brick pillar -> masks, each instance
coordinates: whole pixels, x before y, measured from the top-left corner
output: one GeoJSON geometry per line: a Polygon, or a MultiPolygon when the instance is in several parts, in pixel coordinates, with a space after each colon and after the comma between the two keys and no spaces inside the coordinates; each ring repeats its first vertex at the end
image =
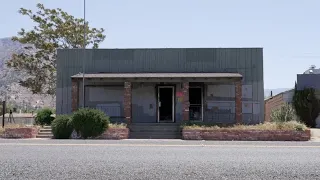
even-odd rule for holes
{"type": "Polygon", "coordinates": [[[189,100],[189,82],[183,82],[182,93],[183,91],[183,111],[182,113],[183,117],[183,121],[185,121],[189,120],[190,116],[189,118],[189,103],[190,105],[189,100]]]}
{"type": "Polygon", "coordinates": [[[78,109],[79,103],[79,83],[76,79],[72,79],[72,90],[71,94],[72,100],[72,112],[76,111],[78,109]]]}
{"type": "Polygon", "coordinates": [[[243,82],[239,81],[235,83],[235,111],[236,115],[235,113],[236,122],[237,124],[241,124],[242,122],[242,83],[243,82]]]}
{"type": "Polygon", "coordinates": [[[131,82],[125,82],[124,85],[124,115],[126,120],[128,124],[130,124],[132,119],[132,86],[131,82]]]}

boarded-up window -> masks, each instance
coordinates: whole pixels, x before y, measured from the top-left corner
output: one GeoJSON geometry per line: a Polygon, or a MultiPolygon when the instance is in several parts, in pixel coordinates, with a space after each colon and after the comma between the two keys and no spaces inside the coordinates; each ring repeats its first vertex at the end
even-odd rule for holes
{"type": "Polygon", "coordinates": [[[252,97],[252,93],[253,95],[252,90],[252,85],[243,85],[242,88],[242,98],[246,98],[251,99],[252,97]]]}
{"type": "Polygon", "coordinates": [[[207,92],[207,96],[216,97],[235,97],[235,86],[233,85],[208,85],[207,92]]]}
{"type": "Polygon", "coordinates": [[[113,101],[117,102],[121,102],[123,101],[124,91],[124,87],[120,86],[102,86],[100,87],[89,87],[88,92],[89,90],[89,102],[109,102],[113,101]]]}
{"type": "Polygon", "coordinates": [[[116,103],[111,103],[107,104],[99,104],[95,107],[98,109],[102,111],[107,115],[113,117],[120,117],[121,115],[121,108],[120,104],[116,103]]]}

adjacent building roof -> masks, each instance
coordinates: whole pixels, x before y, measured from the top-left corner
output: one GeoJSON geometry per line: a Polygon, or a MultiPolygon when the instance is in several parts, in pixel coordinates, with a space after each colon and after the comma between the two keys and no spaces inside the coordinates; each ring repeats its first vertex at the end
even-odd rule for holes
{"type": "MultiPolygon", "coordinates": [[[[84,74],[85,79],[86,78],[242,78],[242,75],[238,73],[97,73],[93,74],[84,74]]],[[[73,78],[83,78],[83,74],[82,73],[71,76],[73,78]]]]}

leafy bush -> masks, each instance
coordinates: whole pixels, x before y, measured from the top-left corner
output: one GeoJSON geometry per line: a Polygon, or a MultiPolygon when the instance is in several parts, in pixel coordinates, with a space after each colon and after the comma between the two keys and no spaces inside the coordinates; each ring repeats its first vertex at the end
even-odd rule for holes
{"type": "Polygon", "coordinates": [[[51,125],[51,124],[54,119],[54,117],[52,117],[53,113],[51,109],[47,108],[43,108],[45,109],[42,109],[37,112],[35,120],[35,124],[40,125],[51,125]]]}
{"type": "Polygon", "coordinates": [[[295,89],[293,98],[293,102],[294,108],[296,111],[297,115],[301,121],[305,123],[308,127],[315,127],[316,125],[316,119],[318,116],[320,112],[320,101],[317,99],[315,94],[315,90],[311,88],[307,88],[303,90],[297,90],[297,85],[295,85],[295,89]]]}
{"type": "Polygon", "coordinates": [[[68,139],[70,137],[73,130],[73,128],[70,121],[71,119],[71,117],[67,115],[58,115],[53,121],[51,125],[52,129],[52,131],[54,138],[59,139],[68,139]]]}
{"type": "Polygon", "coordinates": [[[294,120],[297,120],[296,112],[295,111],[291,104],[286,104],[284,105],[283,105],[279,108],[272,111],[270,116],[271,120],[271,121],[276,122],[286,122],[294,120]]]}
{"type": "Polygon", "coordinates": [[[96,137],[102,134],[108,128],[109,122],[109,117],[105,115],[105,113],[97,109],[83,108],[84,109],[80,109],[73,114],[72,121],[72,125],[77,133],[81,135],[82,138],[86,139],[90,137],[96,137]]]}

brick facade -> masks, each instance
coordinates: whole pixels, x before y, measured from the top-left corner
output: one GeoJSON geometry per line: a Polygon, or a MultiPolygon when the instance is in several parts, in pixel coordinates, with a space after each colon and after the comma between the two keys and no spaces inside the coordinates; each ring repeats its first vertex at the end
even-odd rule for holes
{"type": "Polygon", "coordinates": [[[189,100],[189,82],[183,82],[182,84],[183,88],[182,86],[183,98],[183,110],[182,114],[183,116],[183,120],[185,121],[189,120],[189,103],[190,105],[189,100]]]}
{"type": "Polygon", "coordinates": [[[126,120],[128,124],[131,123],[132,119],[132,83],[130,82],[125,82],[124,85],[124,115],[126,120]]]}
{"type": "Polygon", "coordinates": [[[72,79],[72,90],[71,95],[72,93],[71,97],[72,95],[72,112],[76,111],[78,109],[79,103],[79,83],[76,79],[72,79]]]}
{"type": "Polygon", "coordinates": [[[284,101],[283,94],[279,94],[275,96],[266,100],[265,101],[265,115],[264,120],[265,122],[269,122],[271,121],[270,116],[273,110],[279,109],[279,108],[287,102],[284,101]]]}
{"type": "Polygon", "coordinates": [[[236,122],[237,124],[241,124],[242,122],[242,83],[243,82],[239,81],[235,83],[235,110],[236,122]]]}

